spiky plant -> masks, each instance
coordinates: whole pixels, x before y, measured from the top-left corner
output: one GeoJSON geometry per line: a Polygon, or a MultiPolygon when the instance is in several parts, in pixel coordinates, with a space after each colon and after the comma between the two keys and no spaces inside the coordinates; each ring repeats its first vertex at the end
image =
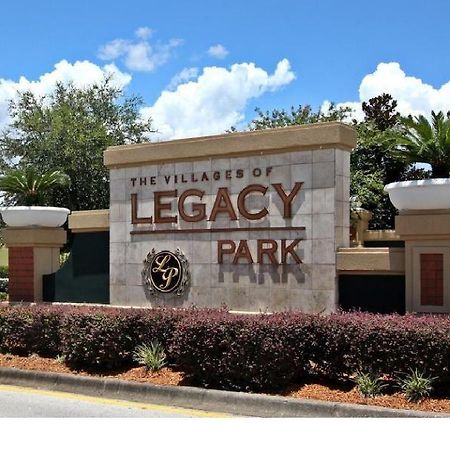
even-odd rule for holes
{"type": "Polygon", "coordinates": [[[146,369],[152,372],[157,372],[166,365],[166,355],[163,346],[157,341],[153,341],[149,344],[144,344],[137,346],[133,354],[133,358],[137,363],[142,364],[146,367],[146,369]]]}
{"type": "Polygon", "coordinates": [[[396,136],[396,143],[400,146],[395,155],[409,163],[427,163],[431,165],[432,169],[432,176],[435,178],[448,178],[450,173],[450,112],[445,116],[443,112],[436,113],[432,111],[430,121],[424,116],[402,118],[403,131],[396,136]]]}
{"type": "Polygon", "coordinates": [[[410,373],[405,376],[400,378],[398,382],[400,388],[404,394],[408,401],[419,402],[426,398],[430,396],[433,388],[433,384],[436,379],[435,377],[426,376],[424,372],[419,372],[417,369],[413,370],[411,369],[410,373]]]}
{"type": "Polygon", "coordinates": [[[41,174],[37,173],[33,167],[12,169],[0,176],[0,191],[4,191],[15,204],[19,204],[25,206],[33,206],[45,203],[45,193],[56,187],[68,186],[70,182],[69,176],[58,170],[50,171],[41,174]]]}
{"type": "Polygon", "coordinates": [[[357,384],[358,390],[363,397],[375,397],[381,394],[383,390],[386,386],[382,381],[382,379],[377,375],[369,373],[358,372],[355,379],[355,383],[357,384]]]}

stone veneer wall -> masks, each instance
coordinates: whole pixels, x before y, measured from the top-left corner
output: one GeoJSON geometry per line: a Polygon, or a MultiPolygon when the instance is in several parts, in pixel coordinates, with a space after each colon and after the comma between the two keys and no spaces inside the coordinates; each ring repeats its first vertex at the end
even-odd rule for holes
{"type": "MultiPolygon", "coordinates": [[[[140,154],[115,153],[122,147],[108,149],[105,153],[105,162],[110,168],[111,189],[110,214],[110,301],[113,305],[186,307],[193,305],[201,307],[218,307],[225,305],[232,310],[249,311],[275,311],[298,310],[315,313],[335,311],[337,303],[336,248],[349,246],[349,157],[354,138],[354,131],[342,124],[303,127],[254,133],[256,141],[262,136],[272,139],[272,148],[264,148],[257,154],[252,146],[250,153],[232,154],[227,148],[240,143],[235,139],[252,139],[252,133],[197,139],[211,144],[213,153],[208,157],[208,150],[202,150],[204,157],[194,154],[192,159],[182,150],[186,141],[191,147],[196,143],[195,139],[172,142],[180,148],[180,158],[167,161],[151,161],[156,153],[164,151],[164,144],[148,144],[144,152],[142,146],[127,146],[130,151],[137,147],[140,154]],[[253,223],[241,217],[233,222],[226,216],[220,214],[215,222],[192,223],[180,221],[176,224],[132,224],[130,195],[137,192],[139,216],[153,215],[153,195],[155,191],[178,189],[179,194],[190,187],[207,191],[202,200],[207,205],[206,210],[210,213],[218,187],[227,187],[231,193],[232,204],[236,205],[238,194],[245,186],[256,183],[270,187],[265,195],[248,196],[247,206],[255,212],[266,206],[271,214],[253,223]],[[184,252],[190,264],[191,280],[189,289],[180,297],[152,297],[144,289],[141,273],[144,259],[151,249],[176,251],[177,246],[184,252]],[[303,261],[299,266],[290,255],[286,265],[274,265],[265,260],[263,265],[256,262],[256,239],[292,240],[302,238],[296,252],[303,261]],[[247,240],[256,263],[249,265],[245,260],[233,265],[228,257],[223,264],[217,264],[217,242],[220,238],[234,241],[247,240]],[[304,183],[292,206],[292,219],[282,218],[283,204],[270,184],[281,183],[286,192],[290,192],[296,181],[304,183]],[[236,227],[253,227],[255,231],[191,233],[192,228],[205,228],[210,226],[223,228],[236,227]],[[344,142],[321,142],[322,129],[327,133],[333,127],[347,135],[344,142]],[[198,179],[204,171],[210,175],[217,171],[221,173],[220,180],[194,183],[189,178],[194,173],[198,179]],[[185,233],[132,234],[131,232],[150,228],[163,229],[184,229],[185,233]],[[260,226],[281,227],[305,227],[305,230],[267,231],[256,230],[260,226]],[[243,170],[244,177],[226,179],[225,174],[230,170],[234,175],[237,169],[243,170]],[[186,175],[187,183],[174,183],[174,175],[186,175]],[[315,132],[315,139],[302,141],[303,132],[315,132]],[[222,139],[223,153],[214,151],[218,139],[222,139]],[[260,168],[262,175],[258,177],[251,175],[254,168],[260,168]],[[140,186],[140,177],[146,177],[147,185],[140,186]],[[292,145],[292,140],[298,136],[298,146],[292,145]],[[150,177],[154,177],[155,185],[150,185],[150,177]],[[270,174],[265,176],[266,168],[271,168],[270,174]],[[138,180],[133,188],[132,177],[138,180]],[[290,147],[284,148],[287,139],[290,147]],[[171,176],[168,184],[165,176],[171,176]]],[[[164,210],[164,215],[174,215],[177,211],[176,199],[171,202],[172,212],[164,210]]],[[[187,203],[198,202],[198,198],[191,197],[187,203]]],[[[199,146],[204,149],[206,144],[199,141],[199,146]]]]}

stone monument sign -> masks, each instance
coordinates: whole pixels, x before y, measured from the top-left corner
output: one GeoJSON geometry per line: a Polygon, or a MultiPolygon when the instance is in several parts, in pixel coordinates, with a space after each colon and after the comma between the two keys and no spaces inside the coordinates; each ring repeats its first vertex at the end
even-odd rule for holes
{"type": "Polygon", "coordinates": [[[108,148],[104,156],[106,166],[110,169],[110,297],[112,305],[186,307],[193,306],[218,308],[223,306],[240,311],[282,311],[329,312],[335,310],[337,302],[336,248],[349,246],[349,155],[355,144],[355,131],[342,123],[325,123],[261,131],[237,133],[164,142],[128,145],[108,148]]]}

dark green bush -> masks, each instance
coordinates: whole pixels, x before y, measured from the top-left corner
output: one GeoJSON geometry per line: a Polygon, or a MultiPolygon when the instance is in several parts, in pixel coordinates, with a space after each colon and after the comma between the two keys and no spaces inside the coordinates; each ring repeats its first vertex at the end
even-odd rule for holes
{"type": "Polygon", "coordinates": [[[6,293],[8,292],[9,280],[8,278],[0,278],[0,292],[6,293]]]}
{"type": "Polygon", "coordinates": [[[0,278],[8,278],[9,276],[9,267],[7,266],[0,266],[0,278]]]}

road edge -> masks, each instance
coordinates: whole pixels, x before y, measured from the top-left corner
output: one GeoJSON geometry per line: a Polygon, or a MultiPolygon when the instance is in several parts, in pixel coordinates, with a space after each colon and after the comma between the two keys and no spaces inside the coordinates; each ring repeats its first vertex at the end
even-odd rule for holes
{"type": "Polygon", "coordinates": [[[243,416],[280,418],[305,417],[314,418],[326,417],[409,418],[449,418],[450,414],[406,410],[305,399],[294,399],[277,396],[226,391],[193,387],[158,385],[147,383],[133,382],[109,378],[96,377],[8,368],[0,368],[0,384],[28,387],[101,397],[171,406],[232,414],[243,416]]]}

